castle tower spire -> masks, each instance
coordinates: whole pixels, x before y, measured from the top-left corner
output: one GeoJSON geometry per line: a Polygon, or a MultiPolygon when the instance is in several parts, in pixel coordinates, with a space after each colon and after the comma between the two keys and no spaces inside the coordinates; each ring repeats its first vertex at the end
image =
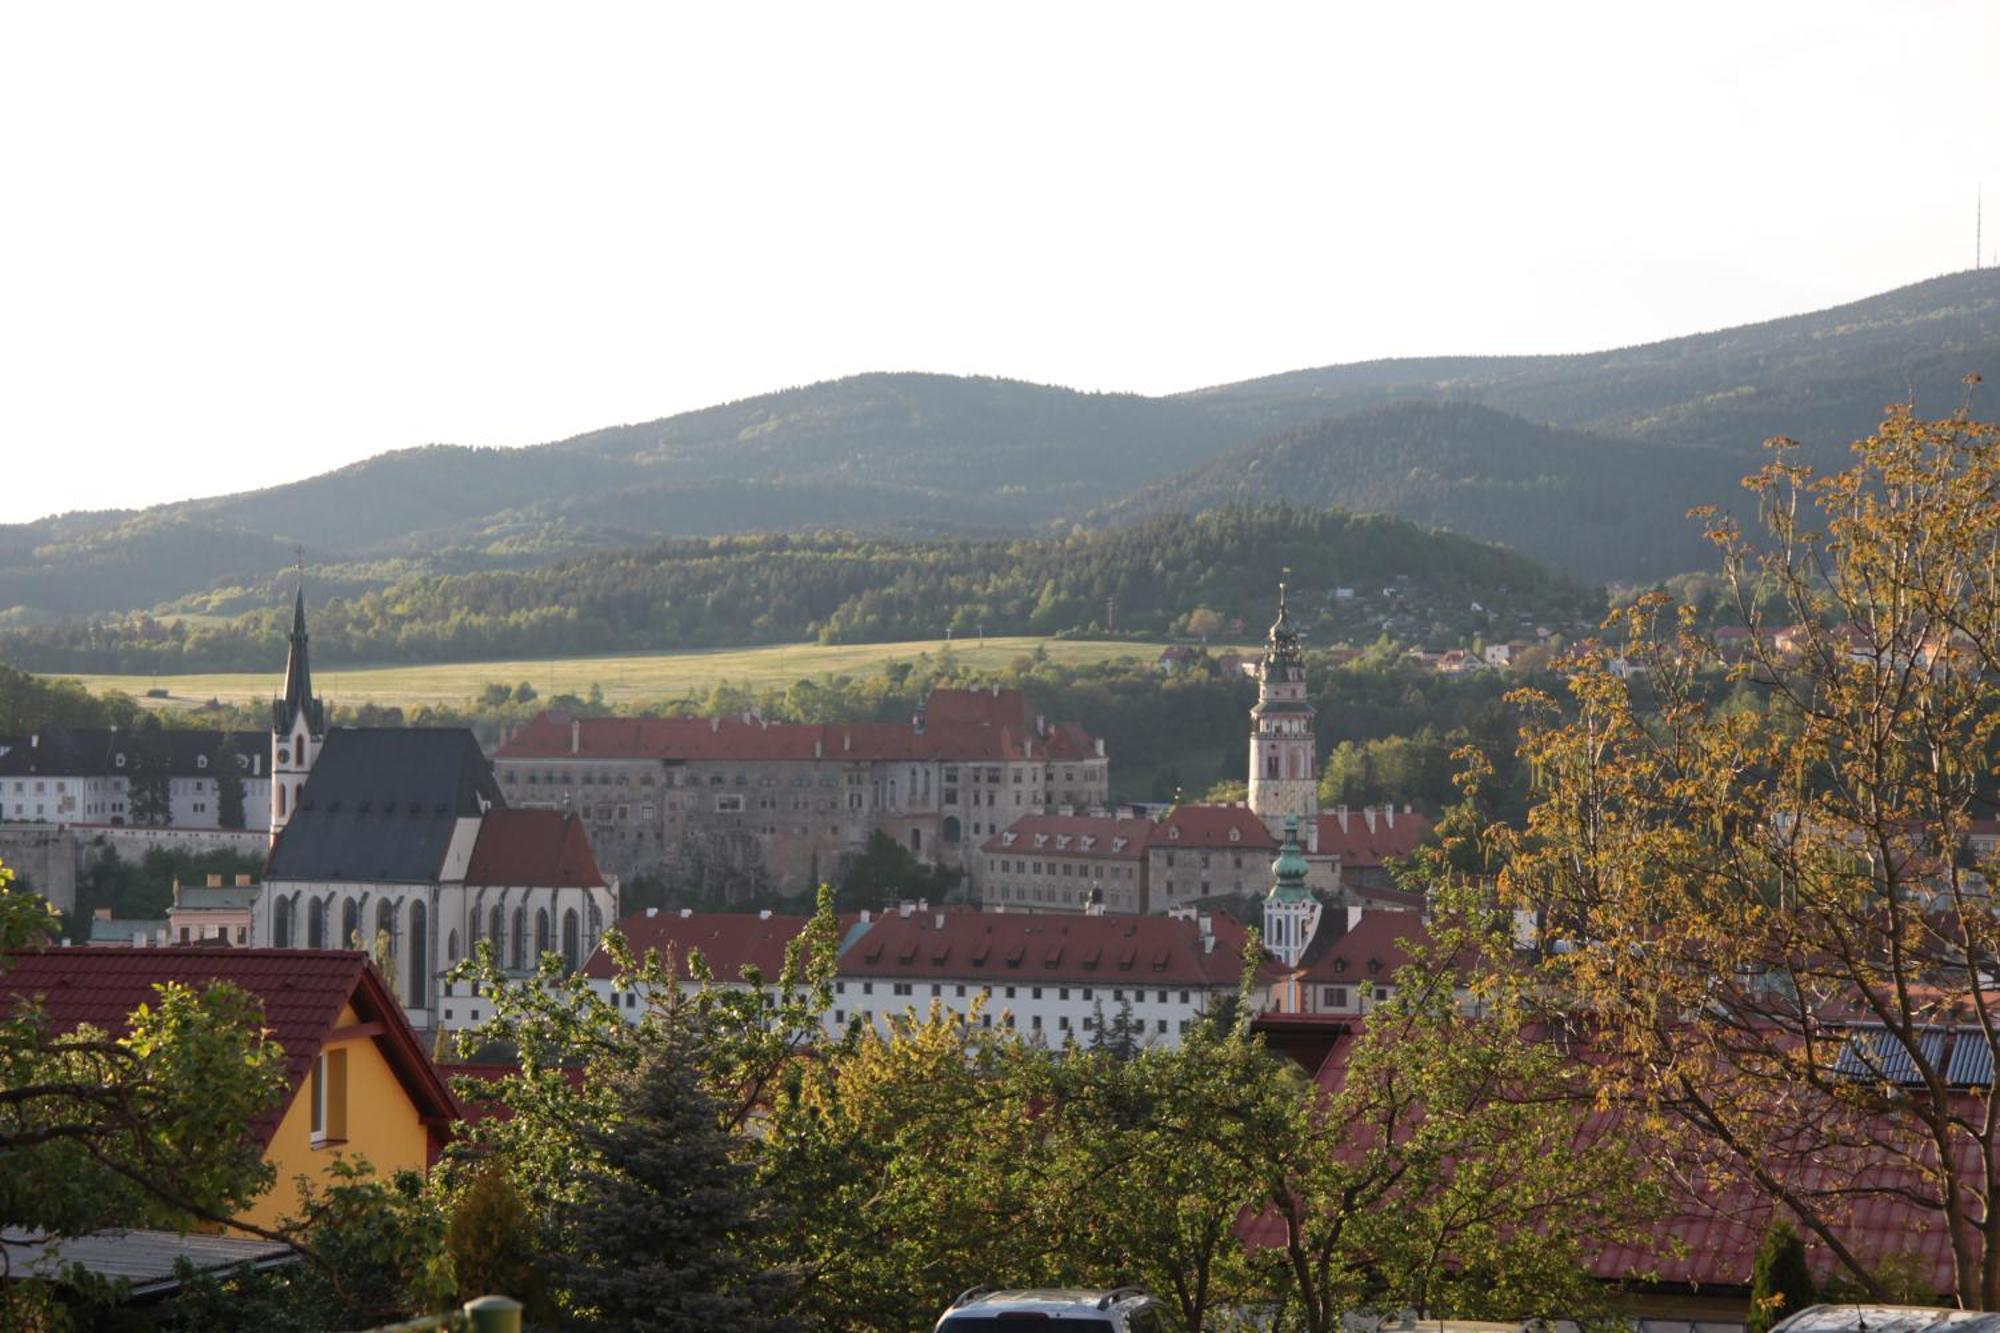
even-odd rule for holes
{"type": "Polygon", "coordinates": [[[1306,885],[1308,864],[1299,842],[1299,819],[1288,815],[1283,821],[1284,839],[1279,853],[1272,863],[1273,884],[1264,901],[1264,944],[1285,967],[1295,967],[1310,943],[1319,922],[1321,906],[1306,885]]]}
{"type": "Polygon", "coordinates": [[[1259,697],[1251,712],[1249,805],[1275,836],[1281,836],[1288,817],[1302,824],[1306,850],[1314,850],[1317,842],[1317,765],[1314,709],[1307,698],[1305,661],[1299,635],[1289,615],[1287,582],[1281,580],[1278,614],[1268,633],[1266,650],[1258,669],[1259,697]]]}
{"type": "Polygon", "coordinates": [[[290,636],[283,698],[272,701],[271,832],[274,841],[294,811],[325,731],[324,701],[312,693],[302,582],[295,599],[294,620],[290,636]]]}

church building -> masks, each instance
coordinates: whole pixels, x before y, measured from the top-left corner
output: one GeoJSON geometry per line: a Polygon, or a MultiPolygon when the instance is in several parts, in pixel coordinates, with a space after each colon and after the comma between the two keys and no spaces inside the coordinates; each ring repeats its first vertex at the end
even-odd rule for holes
{"type": "Polygon", "coordinates": [[[483,938],[491,940],[502,965],[521,973],[534,971],[544,953],[558,952],[572,971],[590,956],[606,924],[618,917],[618,884],[598,871],[582,822],[565,812],[510,810],[477,739],[465,728],[328,728],[324,703],[312,693],[302,595],[296,609],[283,697],[273,707],[271,822],[274,836],[254,918],[255,945],[283,948],[356,948],[387,951],[383,969],[415,1028],[432,1028],[443,975],[483,938]]]}

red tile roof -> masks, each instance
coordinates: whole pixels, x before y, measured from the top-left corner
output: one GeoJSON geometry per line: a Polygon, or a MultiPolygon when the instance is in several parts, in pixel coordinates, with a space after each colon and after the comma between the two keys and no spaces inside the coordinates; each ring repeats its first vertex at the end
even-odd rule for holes
{"type": "Polygon", "coordinates": [[[541,809],[495,808],[484,814],[463,880],[469,886],[510,887],[599,887],[606,882],[595,860],[584,825],[573,813],[541,809]]]}
{"type": "MultiPolygon", "coordinates": [[[[726,760],[775,761],[848,760],[856,762],[911,760],[999,761],[1013,759],[1071,760],[1096,756],[1096,739],[1075,725],[1057,725],[1042,736],[1025,720],[1002,723],[929,717],[921,730],[911,723],[864,722],[828,725],[768,722],[753,715],[710,718],[575,718],[547,711],[521,726],[497,751],[500,760],[558,759],[705,761],[726,760]]],[[[991,711],[1025,711],[1025,705],[1006,705],[1006,691],[991,711]]],[[[959,707],[946,713],[977,711],[959,707]]]]}
{"type": "MultiPolygon", "coordinates": [[[[738,981],[745,966],[755,966],[766,983],[774,983],[783,965],[786,946],[806,928],[811,918],[795,915],[650,911],[627,916],[617,926],[634,953],[642,957],[649,951],[673,955],[678,979],[691,980],[688,964],[690,952],[699,949],[711,973],[720,981],[738,981]]],[[[608,980],[615,971],[611,958],[601,948],[585,963],[585,976],[608,980]]],[[[843,928],[854,918],[843,918],[843,928]]]]}
{"type": "Polygon", "coordinates": [[[1150,849],[1182,847],[1216,848],[1249,847],[1275,851],[1279,845],[1261,819],[1244,804],[1224,805],[1184,805],[1177,807],[1160,823],[1149,844],[1150,849]]]}
{"type": "Polygon", "coordinates": [[[1224,912],[1212,915],[1213,948],[1205,949],[1196,921],[1157,916],[1087,916],[954,910],[893,913],[881,918],[841,953],[840,975],[872,978],[1129,983],[1183,987],[1235,987],[1240,975],[1245,929],[1224,912]]]}
{"type": "Polygon", "coordinates": [[[1142,860],[1154,825],[1147,819],[1035,814],[1024,816],[1002,832],[987,839],[980,850],[991,853],[1023,851],[1100,860],[1142,860]]]}
{"type": "Polygon", "coordinates": [[[1430,832],[1433,822],[1423,814],[1408,810],[1397,812],[1391,806],[1372,810],[1348,809],[1344,820],[1339,812],[1322,812],[1318,818],[1318,855],[1337,854],[1343,866],[1362,868],[1380,867],[1387,859],[1407,857],[1430,832]]]}
{"type": "MultiPolygon", "coordinates": [[[[1397,971],[1411,961],[1409,949],[1427,936],[1421,916],[1409,911],[1380,910],[1363,912],[1358,921],[1321,952],[1297,974],[1301,981],[1312,983],[1389,984],[1397,971]]],[[[1340,925],[1342,918],[1330,912],[1320,927],[1322,933],[1340,925]]]]}
{"type": "Polygon", "coordinates": [[[959,723],[993,727],[1010,727],[1022,732],[1030,731],[1033,720],[1026,696],[1018,689],[996,689],[934,688],[926,698],[924,708],[927,722],[944,724],[959,723]]]}
{"type": "Polygon", "coordinates": [[[269,1034],[284,1049],[289,1090],[280,1105],[251,1124],[260,1145],[268,1143],[345,1007],[352,1004],[360,1022],[381,1024],[377,1040],[432,1133],[434,1147],[441,1146],[444,1127],[459,1116],[459,1107],[409,1026],[408,1020],[365,954],[353,951],[222,948],[99,949],[78,947],[0,954],[0,1007],[10,1007],[24,997],[36,996],[59,1031],[90,1024],[115,1034],[128,1029],[130,1015],[141,1005],[157,1001],[154,986],[174,981],[197,988],[226,981],[259,998],[269,1034]]]}

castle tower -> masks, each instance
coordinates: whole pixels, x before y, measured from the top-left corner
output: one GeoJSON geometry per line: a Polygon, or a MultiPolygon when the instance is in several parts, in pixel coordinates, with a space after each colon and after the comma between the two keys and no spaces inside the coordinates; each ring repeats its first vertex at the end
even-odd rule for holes
{"type": "Polygon", "coordinates": [[[1294,815],[1284,819],[1284,841],[1279,853],[1272,863],[1274,882],[1265,899],[1263,929],[1265,946],[1286,967],[1296,966],[1310,942],[1319,922],[1321,905],[1306,887],[1308,866],[1298,839],[1299,821],[1294,815]]]}
{"type": "Polygon", "coordinates": [[[1304,824],[1308,851],[1317,841],[1317,774],[1313,708],[1307,698],[1305,665],[1299,638],[1288,617],[1285,585],[1281,582],[1279,615],[1269,630],[1267,649],[1259,669],[1259,698],[1252,710],[1248,792],[1250,809],[1260,817],[1275,837],[1281,836],[1288,817],[1304,824]]]}
{"type": "Polygon", "coordinates": [[[296,598],[294,624],[290,637],[284,697],[273,701],[270,833],[274,842],[293,811],[325,733],[324,702],[312,694],[302,587],[296,598]]]}

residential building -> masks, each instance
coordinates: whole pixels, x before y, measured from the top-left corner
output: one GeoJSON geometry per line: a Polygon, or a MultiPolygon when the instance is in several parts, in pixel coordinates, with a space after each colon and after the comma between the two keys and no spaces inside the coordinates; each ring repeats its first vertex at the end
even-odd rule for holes
{"type": "Polygon", "coordinates": [[[265,828],[270,782],[265,739],[259,733],[198,730],[122,731],[116,728],[51,728],[23,735],[0,737],[0,821],[127,826],[136,822],[132,806],[133,781],[151,759],[163,768],[168,822],[179,828],[219,828],[225,781],[239,785],[245,828],[265,828]]]}
{"type": "Polygon", "coordinates": [[[111,907],[99,907],[94,911],[84,943],[94,947],[143,947],[164,946],[171,937],[169,923],[166,919],[114,919],[111,907]]]}
{"type": "Polygon", "coordinates": [[[1145,818],[1032,813],[982,843],[973,878],[974,896],[984,904],[1053,912],[1084,912],[1095,906],[1107,912],[1140,913],[1150,911],[1147,887],[1147,843],[1156,826],[1145,818]]]}
{"type": "Polygon", "coordinates": [[[910,723],[797,724],[769,722],[753,714],[704,718],[578,718],[547,712],[519,728],[497,751],[495,769],[510,804],[573,811],[586,821],[602,862],[619,875],[664,871],[681,881],[724,891],[770,889],[799,894],[836,875],[842,858],[861,851],[875,832],[887,834],[926,862],[970,870],[973,848],[1026,813],[1100,809],[1108,799],[1109,771],[1102,743],[1077,727],[1035,717],[1019,690],[936,690],[910,723]]]}
{"type": "Polygon", "coordinates": [[[274,1172],[274,1185],[241,1218],[255,1225],[274,1228],[297,1208],[297,1178],[329,1185],[334,1162],[365,1159],[383,1179],[405,1169],[423,1173],[439,1153],[460,1110],[381,976],[361,952],[188,947],[157,949],[60,948],[9,954],[0,970],[0,1005],[34,997],[58,1031],[89,1024],[115,1034],[125,1030],[135,1009],[156,1000],[154,986],[172,981],[195,987],[228,981],[262,1003],[268,1035],[284,1049],[286,1089],[280,1104],[247,1125],[217,1125],[216,1132],[251,1134],[274,1172]]]}
{"type": "Polygon", "coordinates": [[[1259,893],[1268,885],[1271,861],[1280,844],[1261,817],[1247,804],[1183,805],[1172,809],[1152,832],[1146,843],[1148,912],[1159,913],[1221,895],[1247,895],[1259,893]]]}
{"type": "MultiPolygon", "coordinates": [[[[1004,1029],[1057,1047],[1071,1040],[1090,1045],[1108,1023],[1119,1023],[1140,1046],[1172,1045],[1239,986],[1245,930],[1227,914],[1183,912],[1168,916],[1049,915],[1006,911],[936,911],[905,909],[883,915],[842,950],[831,1024],[837,1030],[857,1021],[884,1030],[904,1013],[924,1014],[934,1003],[986,1027],[1004,1029]]],[[[1257,1003],[1273,974],[1259,969],[1257,1003]]]]}
{"type": "Polygon", "coordinates": [[[181,944],[198,943],[244,946],[249,944],[253,930],[254,908],[261,892],[250,875],[237,875],[233,884],[224,885],[222,875],[214,874],[201,886],[183,885],[176,880],[167,920],[169,942],[181,944]]]}
{"type": "Polygon", "coordinates": [[[1273,987],[1272,1012],[1361,1018],[1392,996],[1397,971],[1411,961],[1411,950],[1427,936],[1423,917],[1410,911],[1348,909],[1331,911],[1290,972],[1273,987]]]}

